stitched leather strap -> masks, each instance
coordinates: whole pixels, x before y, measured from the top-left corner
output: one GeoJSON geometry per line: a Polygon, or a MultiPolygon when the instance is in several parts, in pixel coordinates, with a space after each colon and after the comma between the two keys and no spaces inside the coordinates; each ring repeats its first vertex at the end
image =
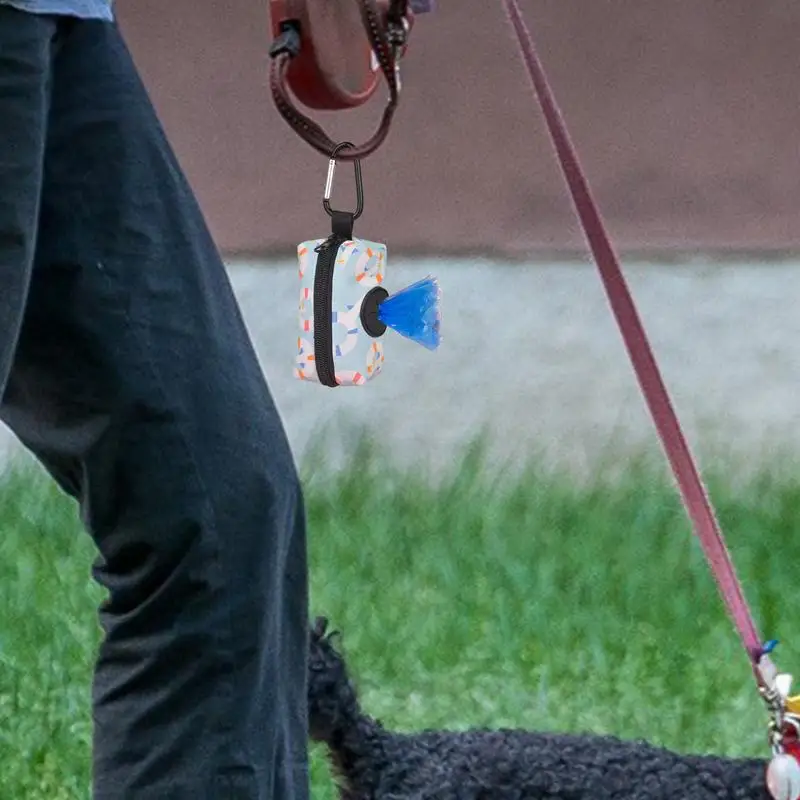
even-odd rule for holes
{"type": "MultiPolygon", "coordinates": [[[[389,89],[388,101],[376,130],[366,142],[342,152],[338,157],[342,161],[361,160],[373,153],[386,139],[399,102],[400,88],[396,66],[395,51],[390,36],[390,25],[401,26],[408,12],[408,0],[391,0],[385,22],[375,0],[357,0],[363,24],[369,40],[389,89]]],[[[287,73],[293,54],[290,47],[278,50],[273,56],[270,72],[270,88],[276,108],[293,130],[312,147],[329,157],[337,144],[317,123],[299,110],[293,100],[287,84],[287,73]]]]}

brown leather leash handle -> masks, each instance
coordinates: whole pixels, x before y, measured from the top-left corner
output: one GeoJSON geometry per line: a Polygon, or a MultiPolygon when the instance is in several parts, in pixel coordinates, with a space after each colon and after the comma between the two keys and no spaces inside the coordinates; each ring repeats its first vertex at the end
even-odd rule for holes
{"type": "MultiPolygon", "coordinates": [[[[391,0],[388,11],[384,16],[375,0],[355,0],[358,4],[363,25],[368,39],[389,89],[389,97],[378,126],[372,136],[366,141],[339,154],[338,159],[344,161],[361,160],[373,153],[386,139],[399,102],[400,88],[397,66],[398,51],[404,42],[392,42],[389,29],[402,31],[408,10],[408,0],[391,0]]],[[[270,51],[272,62],[270,72],[270,88],[276,108],[287,123],[302,139],[319,152],[330,157],[338,145],[324,130],[320,125],[298,109],[289,89],[287,75],[293,57],[298,54],[301,43],[301,33],[290,20],[282,25],[282,34],[274,41],[270,51]]]]}

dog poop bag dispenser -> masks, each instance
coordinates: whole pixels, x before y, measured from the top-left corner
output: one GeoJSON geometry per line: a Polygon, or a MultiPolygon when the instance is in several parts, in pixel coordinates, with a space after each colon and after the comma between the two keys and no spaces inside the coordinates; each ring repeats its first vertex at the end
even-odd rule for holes
{"type": "Polygon", "coordinates": [[[298,246],[300,289],[298,349],[294,373],[297,379],[316,382],[328,387],[364,385],[382,371],[384,360],[383,336],[388,328],[433,351],[440,345],[440,291],[437,279],[429,276],[392,295],[384,288],[387,262],[386,244],[353,238],[353,223],[363,212],[363,187],[360,161],[354,160],[357,194],[357,207],[354,213],[331,209],[330,202],[337,152],[350,144],[344,143],[337,146],[330,160],[323,204],[332,221],[332,232],[328,238],[305,241],[298,246]]]}

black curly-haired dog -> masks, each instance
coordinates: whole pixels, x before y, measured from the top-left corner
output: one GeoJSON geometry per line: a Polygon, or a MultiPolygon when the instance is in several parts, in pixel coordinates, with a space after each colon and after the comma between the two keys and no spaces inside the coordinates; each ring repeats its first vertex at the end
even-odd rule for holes
{"type": "Polygon", "coordinates": [[[311,740],[326,744],[330,761],[345,800],[771,800],[765,786],[766,763],[762,760],[680,755],[642,742],[629,742],[606,736],[539,733],[516,730],[454,732],[427,731],[415,734],[392,733],[362,711],[355,688],[325,619],[319,617],[311,629],[309,661],[309,724],[311,740]]]}

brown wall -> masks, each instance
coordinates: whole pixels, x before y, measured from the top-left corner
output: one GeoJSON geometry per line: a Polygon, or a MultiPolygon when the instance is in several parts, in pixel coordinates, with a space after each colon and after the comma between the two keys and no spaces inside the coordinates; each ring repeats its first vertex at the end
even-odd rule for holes
{"type": "MultiPolygon", "coordinates": [[[[800,5],[794,0],[521,0],[603,211],[619,246],[629,249],[800,249],[800,101],[800,5]]],[[[368,207],[358,231],[406,251],[498,251],[516,255],[536,248],[565,250],[583,244],[498,0],[440,0],[438,13],[419,19],[405,73],[405,98],[389,143],[364,164],[368,207]]],[[[266,0],[118,0],[122,25],[180,156],[198,192],[220,246],[229,253],[290,250],[298,240],[326,233],[327,220],[319,204],[327,163],[293,135],[272,108],[266,82],[268,33],[266,0]]],[[[377,107],[340,116],[331,127],[336,138],[363,137],[376,118],[377,107]]],[[[341,169],[342,204],[349,202],[351,171],[341,169]]]]}

